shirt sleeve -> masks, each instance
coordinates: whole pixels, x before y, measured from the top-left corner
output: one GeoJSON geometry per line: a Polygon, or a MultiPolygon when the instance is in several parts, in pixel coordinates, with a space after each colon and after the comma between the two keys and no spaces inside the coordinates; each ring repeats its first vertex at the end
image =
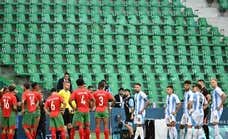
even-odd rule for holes
{"type": "Polygon", "coordinates": [[[216,91],[221,97],[224,93],[221,89],[222,88],[216,88],[215,92],[216,91]]]}
{"type": "Polygon", "coordinates": [[[48,99],[45,103],[44,107],[47,108],[48,108],[48,99]]]}
{"type": "Polygon", "coordinates": [[[12,103],[15,105],[17,105],[17,99],[15,95],[12,100],[12,103]]]}
{"type": "Polygon", "coordinates": [[[107,92],[108,96],[108,98],[110,101],[113,97],[111,93],[107,92]]]}
{"type": "Polygon", "coordinates": [[[146,102],[148,100],[147,95],[143,92],[142,91],[141,96],[146,102]]]}
{"type": "Polygon", "coordinates": [[[22,95],[22,101],[25,101],[26,100],[26,96],[24,92],[22,95]]]}
{"type": "Polygon", "coordinates": [[[180,101],[177,95],[175,95],[176,102],[177,104],[181,102],[180,101]]]}
{"type": "Polygon", "coordinates": [[[193,93],[189,93],[190,96],[188,97],[190,97],[189,100],[189,101],[193,101],[194,94],[193,93]]]}
{"type": "Polygon", "coordinates": [[[129,101],[129,107],[132,108],[134,107],[134,101],[132,97],[129,101]]]}
{"type": "Polygon", "coordinates": [[[74,100],[75,98],[76,92],[73,92],[70,97],[70,101],[74,100]]]}

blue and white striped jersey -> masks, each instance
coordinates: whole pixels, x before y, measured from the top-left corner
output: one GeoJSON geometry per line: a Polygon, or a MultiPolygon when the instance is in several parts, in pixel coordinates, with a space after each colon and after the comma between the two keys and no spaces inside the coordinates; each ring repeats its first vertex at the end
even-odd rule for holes
{"type": "Polygon", "coordinates": [[[222,99],[221,96],[225,93],[220,89],[222,88],[216,87],[212,92],[212,103],[211,108],[212,110],[216,110],[220,105],[222,103],[222,99]]]}
{"type": "Polygon", "coordinates": [[[180,101],[177,95],[175,94],[170,94],[172,95],[167,95],[166,100],[166,110],[165,111],[166,115],[170,115],[171,113],[176,111],[176,106],[179,102],[180,104],[180,101]]]}

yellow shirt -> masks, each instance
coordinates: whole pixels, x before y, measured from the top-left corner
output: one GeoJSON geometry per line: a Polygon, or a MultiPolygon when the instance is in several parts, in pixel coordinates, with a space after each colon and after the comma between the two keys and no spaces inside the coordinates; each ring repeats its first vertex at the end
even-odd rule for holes
{"type": "MultiPolygon", "coordinates": [[[[69,108],[67,109],[72,110],[72,108],[69,103],[70,98],[71,94],[69,90],[67,90],[63,89],[59,91],[58,94],[63,98],[65,103],[66,103],[66,107],[64,108],[69,108]]],[[[77,107],[76,106],[73,102],[73,107],[77,107]]],[[[63,108],[63,104],[61,107],[63,108]]]]}

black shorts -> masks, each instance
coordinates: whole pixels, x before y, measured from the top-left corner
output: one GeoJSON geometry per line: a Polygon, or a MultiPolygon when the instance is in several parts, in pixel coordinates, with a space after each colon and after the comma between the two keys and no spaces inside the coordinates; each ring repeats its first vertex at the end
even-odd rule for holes
{"type": "Polygon", "coordinates": [[[73,113],[72,115],[69,111],[69,109],[65,109],[63,116],[65,126],[66,125],[70,123],[72,123],[73,113]]]}

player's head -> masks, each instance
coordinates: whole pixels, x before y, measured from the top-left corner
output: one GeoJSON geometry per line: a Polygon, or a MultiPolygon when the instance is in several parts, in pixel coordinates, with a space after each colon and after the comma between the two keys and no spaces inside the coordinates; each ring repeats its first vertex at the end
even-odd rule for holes
{"type": "Polygon", "coordinates": [[[57,93],[57,89],[56,88],[52,88],[50,91],[50,95],[57,93]]]}
{"type": "Polygon", "coordinates": [[[216,88],[218,86],[217,79],[216,78],[212,78],[210,82],[212,88],[216,88]]]}
{"type": "Polygon", "coordinates": [[[191,81],[190,80],[186,80],[184,83],[184,89],[185,91],[189,91],[191,87],[191,81]]]}
{"type": "Polygon", "coordinates": [[[12,84],[13,85],[9,85],[8,88],[8,89],[10,92],[14,92],[16,88],[16,86],[12,84]]]}
{"type": "Polygon", "coordinates": [[[38,91],[40,90],[40,87],[38,83],[37,82],[33,82],[31,85],[32,89],[38,91]]]}
{"type": "Polygon", "coordinates": [[[130,96],[130,90],[128,89],[124,89],[124,94],[126,97],[130,96]]]}
{"type": "Polygon", "coordinates": [[[63,83],[63,86],[65,90],[69,90],[70,88],[70,82],[66,81],[63,83]]]}
{"type": "Polygon", "coordinates": [[[87,88],[90,92],[91,93],[94,91],[93,88],[92,84],[91,86],[90,84],[87,88]]]}
{"type": "Polygon", "coordinates": [[[134,91],[137,93],[141,91],[141,84],[139,83],[135,83],[134,86],[134,91]]]}
{"type": "Polygon", "coordinates": [[[26,84],[25,82],[23,86],[24,90],[26,90],[30,89],[30,83],[26,82],[26,84]]]}
{"type": "Polygon", "coordinates": [[[170,95],[174,92],[174,89],[172,85],[170,85],[166,87],[166,92],[169,96],[170,95]]]}
{"type": "Polygon", "coordinates": [[[9,92],[8,87],[3,87],[0,91],[0,96],[1,96],[6,93],[9,92]]]}
{"type": "Polygon", "coordinates": [[[118,88],[120,89],[118,91],[119,95],[124,95],[124,88],[120,87],[122,88],[118,88]]]}
{"type": "Polygon", "coordinates": [[[78,78],[80,79],[77,79],[76,83],[78,87],[83,87],[85,84],[84,80],[82,78],[78,78]]]}
{"type": "Polygon", "coordinates": [[[202,86],[201,85],[197,83],[198,84],[194,84],[193,87],[193,92],[200,92],[202,88],[202,86]]]}
{"type": "Polygon", "coordinates": [[[65,72],[64,75],[64,79],[68,81],[70,77],[69,73],[67,72],[65,72]]]}
{"type": "Polygon", "coordinates": [[[100,90],[104,90],[106,83],[102,81],[101,80],[98,84],[98,89],[100,90]]]}
{"type": "Polygon", "coordinates": [[[201,88],[205,87],[205,81],[203,79],[199,79],[198,81],[198,85],[199,84],[203,87],[201,88]]]}

